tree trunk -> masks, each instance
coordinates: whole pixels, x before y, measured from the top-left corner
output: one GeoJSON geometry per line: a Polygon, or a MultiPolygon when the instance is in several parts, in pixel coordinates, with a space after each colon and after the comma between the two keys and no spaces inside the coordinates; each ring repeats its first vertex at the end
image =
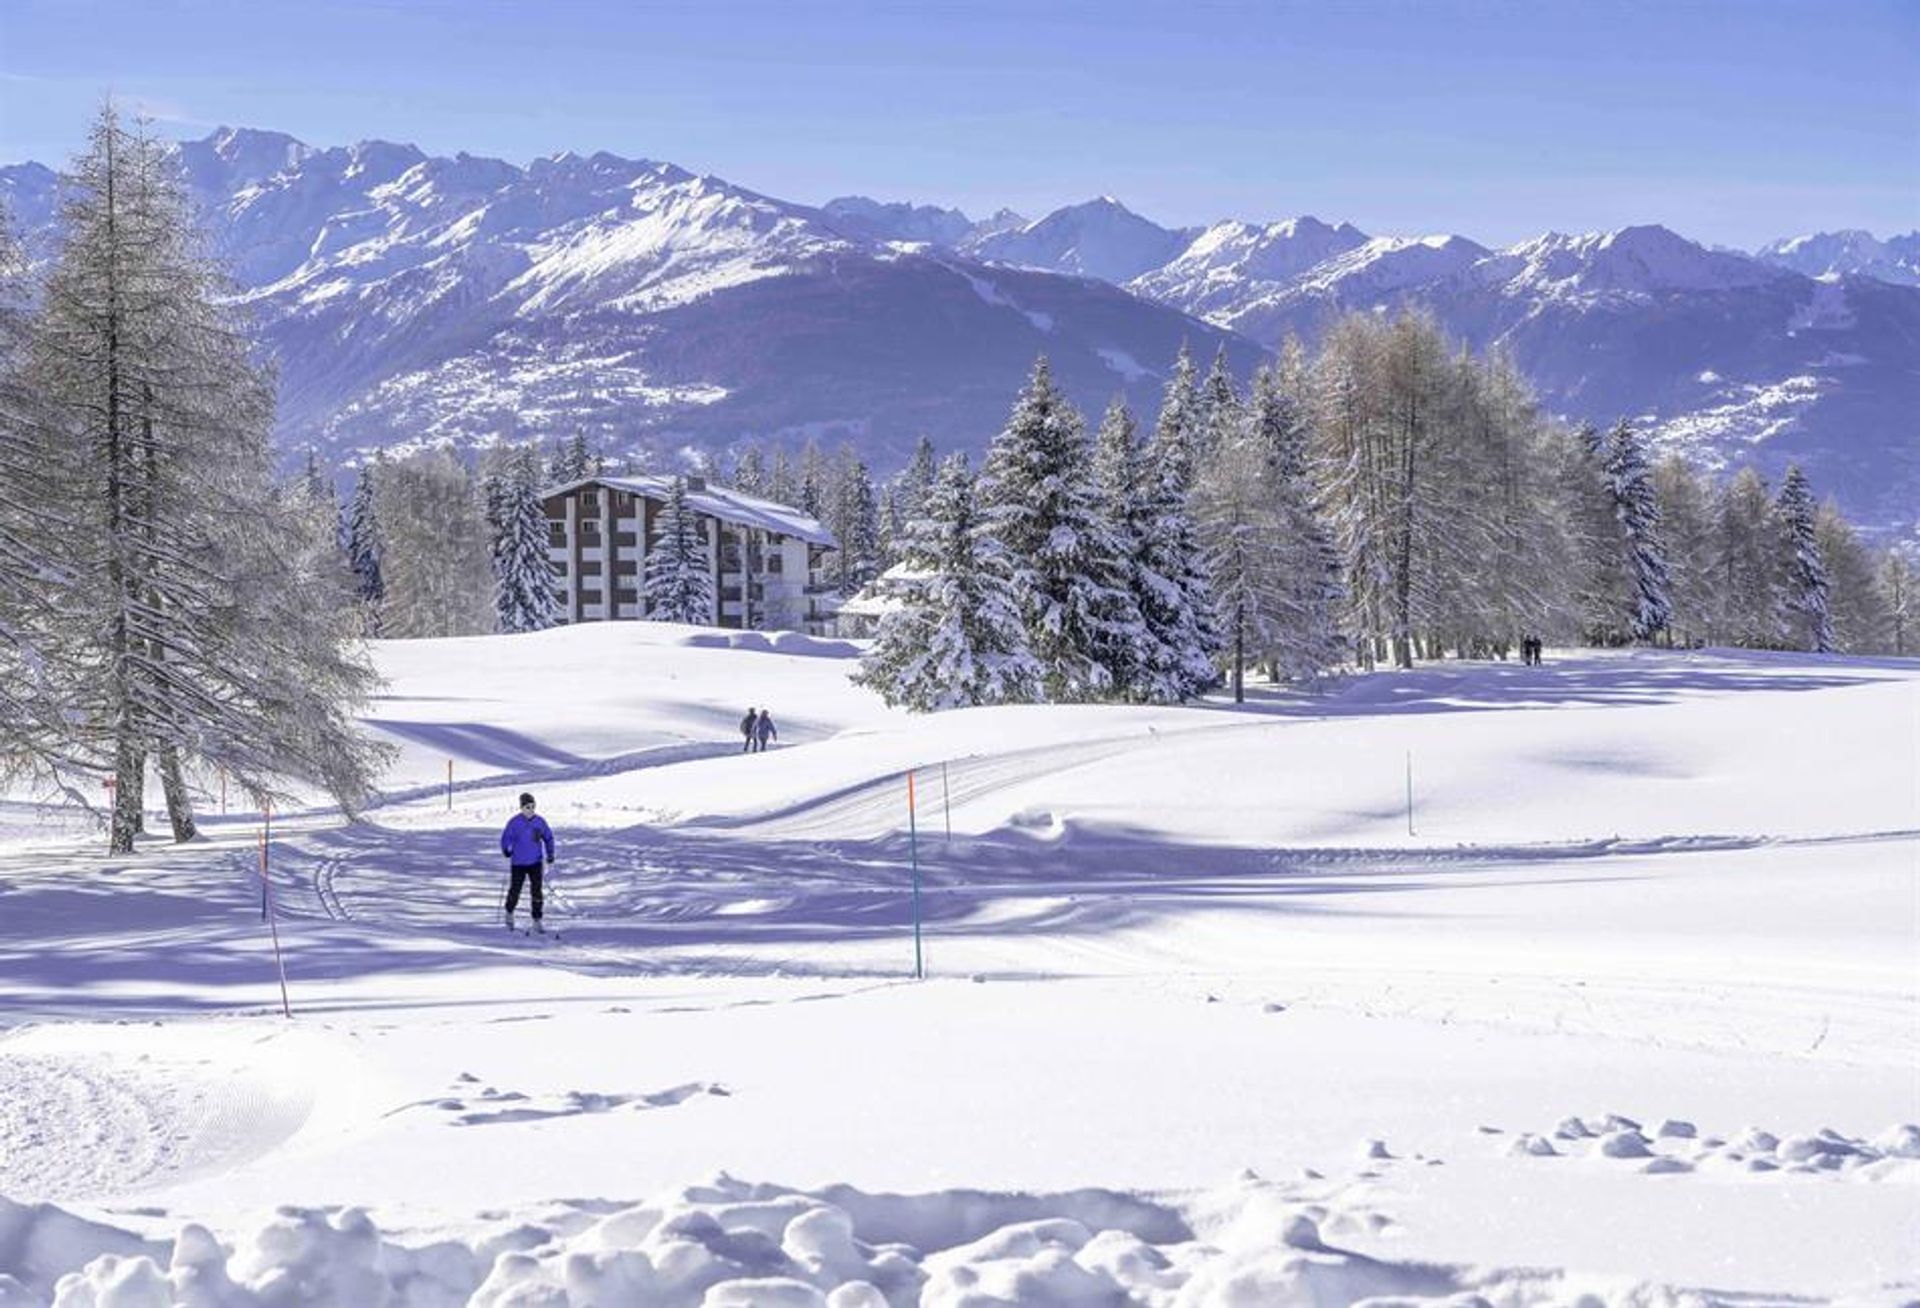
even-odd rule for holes
{"type": "Polygon", "coordinates": [[[177,749],[169,747],[161,751],[159,758],[159,769],[175,843],[184,843],[193,839],[197,833],[190,797],[185,781],[177,749]]]}
{"type": "Polygon", "coordinates": [[[1238,606],[1236,610],[1234,640],[1234,696],[1236,704],[1244,703],[1244,606],[1238,606]]]}
{"type": "Polygon", "coordinates": [[[138,781],[144,769],[144,760],[127,734],[119,738],[116,755],[114,799],[110,820],[110,854],[129,854],[133,852],[134,840],[141,828],[142,788],[138,781]]]}

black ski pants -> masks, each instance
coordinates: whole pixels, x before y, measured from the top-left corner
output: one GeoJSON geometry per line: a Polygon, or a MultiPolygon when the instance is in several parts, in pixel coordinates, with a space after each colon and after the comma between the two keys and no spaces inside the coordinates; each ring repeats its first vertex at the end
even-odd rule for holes
{"type": "Polygon", "coordinates": [[[534,920],[539,921],[543,916],[543,864],[536,863],[531,865],[515,865],[511,867],[510,882],[504,910],[510,915],[515,912],[521,896],[523,884],[531,881],[531,913],[534,920]]]}

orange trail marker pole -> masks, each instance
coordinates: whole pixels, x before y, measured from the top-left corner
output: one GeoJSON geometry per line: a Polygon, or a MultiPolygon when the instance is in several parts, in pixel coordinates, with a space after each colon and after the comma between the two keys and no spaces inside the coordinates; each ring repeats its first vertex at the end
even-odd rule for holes
{"type": "Polygon", "coordinates": [[[271,940],[276,962],[283,1007],[283,1016],[290,1020],[291,1016],[283,954],[277,934],[277,920],[271,910],[269,889],[270,881],[270,837],[271,807],[269,802],[262,811],[265,821],[261,832],[260,853],[260,867],[262,886],[262,905],[263,919],[269,923],[271,940]]]}

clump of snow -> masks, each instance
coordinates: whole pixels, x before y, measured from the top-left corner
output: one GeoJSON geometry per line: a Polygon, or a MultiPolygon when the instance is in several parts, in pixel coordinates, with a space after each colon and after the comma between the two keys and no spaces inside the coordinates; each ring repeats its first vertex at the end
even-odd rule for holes
{"type": "Polygon", "coordinates": [[[1510,1142],[1505,1152],[1512,1156],[1535,1156],[1540,1157],[1557,1156],[1559,1152],[1550,1139],[1536,1134],[1523,1133],[1510,1142]]]}
{"type": "Polygon", "coordinates": [[[1621,1129],[1603,1136],[1597,1146],[1598,1153],[1609,1158],[1644,1158],[1651,1155],[1648,1140],[1637,1130],[1621,1129]]]}
{"type": "Polygon", "coordinates": [[[1884,1156],[1910,1159],[1920,1159],[1920,1125],[1902,1124],[1891,1128],[1874,1138],[1873,1144],[1884,1156]]]}

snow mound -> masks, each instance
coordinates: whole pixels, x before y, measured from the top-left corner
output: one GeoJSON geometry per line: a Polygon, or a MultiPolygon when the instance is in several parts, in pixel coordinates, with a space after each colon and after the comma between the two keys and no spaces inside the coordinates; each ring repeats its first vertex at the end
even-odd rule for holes
{"type": "MultiPolygon", "coordinates": [[[[1468,1293],[1530,1300],[1575,1297],[1579,1289],[1554,1272],[1502,1273],[1367,1257],[1322,1241],[1322,1205],[1302,1203],[1276,1184],[1249,1178],[1197,1201],[1219,1224],[1200,1240],[1172,1215],[1124,1195],[990,1196],[968,1191],[904,1197],[835,1190],[855,1211],[817,1195],[722,1177],[656,1200],[549,1227],[523,1224],[468,1245],[454,1240],[410,1248],[387,1238],[361,1208],[282,1208],[229,1252],[211,1231],[188,1223],[168,1247],[49,1208],[0,1204],[0,1304],[58,1308],[371,1308],[841,1308],[1005,1308],[1062,1308],[1129,1303],[1184,1308],[1246,1308],[1283,1303],[1340,1303],[1387,1295],[1402,1303],[1443,1303],[1468,1293]],[[1139,1230],[1091,1227],[1079,1215],[1116,1214],[1161,1214],[1139,1230]],[[925,1247],[886,1238],[905,1226],[926,1236],[925,1247]]],[[[1644,1302],[1670,1300],[1672,1292],[1646,1286],[1644,1302]]]]}

